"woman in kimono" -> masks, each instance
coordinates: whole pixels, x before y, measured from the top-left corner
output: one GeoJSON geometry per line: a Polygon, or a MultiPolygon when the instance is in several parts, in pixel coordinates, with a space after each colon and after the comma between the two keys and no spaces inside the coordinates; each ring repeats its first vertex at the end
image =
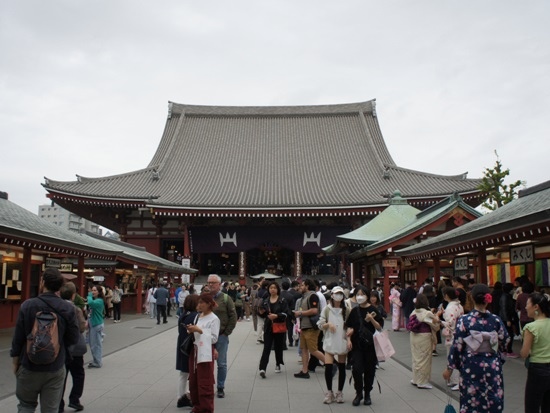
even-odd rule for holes
{"type": "Polygon", "coordinates": [[[458,320],[455,334],[448,358],[448,366],[443,373],[443,378],[448,382],[454,369],[458,369],[460,373],[460,412],[504,412],[503,372],[502,368],[504,361],[501,355],[505,348],[507,342],[510,338],[500,318],[486,310],[487,306],[492,300],[489,288],[483,284],[475,284],[471,291],[474,302],[474,309],[458,320]]]}
{"type": "Polygon", "coordinates": [[[217,305],[210,293],[202,293],[199,297],[197,308],[200,315],[195,325],[189,323],[186,327],[189,334],[193,333],[195,340],[194,350],[189,357],[189,384],[191,399],[193,406],[193,411],[204,413],[214,413],[214,362],[218,356],[215,346],[218,339],[220,326],[220,320],[212,311],[217,305]]]}
{"type": "Polygon", "coordinates": [[[433,346],[436,342],[435,332],[439,330],[440,326],[440,319],[430,311],[428,299],[424,294],[418,294],[416,298],[415,307],[409,318],[407,325],[407,330],[411,331],[410,338],[410,342],[412,357],[412,369],[413,377],[410,383],[421,389],[431,389],[432,387],[429,383],[431,376],[432,356],[433,346]]]}
{"type": "Polygon", "coordinates": [[[402,304],[400,300],[400,293],[399,288],[396,284],[390,291],[389,300],[392,307],[392,327],[393,331],[399,331],[402,326],[401,321],[402,317],[401,310],[402,304]]]}
{"type": "MultiPolygon", "coordinates": [[[[444,300],[448,303],[444,310],[442,307],[437,315],[442,317],[441,324],[443,328],[442,333],[447,352],[446,351],[447,356],[449,355],[451,346],[453,341],[457,320],[465,314],[459,300],[455,289],[451,287],[445,287],[443,290],[443,294],[444,300]]],[[[454,392],[459,390],[459,374],[458,370],[454,370],[448,383],[448,384],[454,392]]]]}

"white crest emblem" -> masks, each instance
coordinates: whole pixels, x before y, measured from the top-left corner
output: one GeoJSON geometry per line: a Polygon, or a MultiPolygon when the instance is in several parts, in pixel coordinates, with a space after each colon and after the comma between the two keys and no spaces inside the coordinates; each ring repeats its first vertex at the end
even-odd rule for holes
{"type": "Polygon", "coordinates": [[[237,236],[235,231],[233,234],[233,236],[229,236],[231,235],[227,232],[225,236],[225,238],[222,233],[219,233],[220,242],[220,246],[223,246],[225,242],[229,243],[233,243],[236,248],[237,246],[237,236]]]}
{"type": "Polygon", "coordinates": [[[313,242],[317,244],[317,246],[320,246],[321,237],[321,233],[320,231],[316,237],[313,231],[309,237],[305,231],[304,233],[303,246],[304,246],[309,242],[313,242]]]}

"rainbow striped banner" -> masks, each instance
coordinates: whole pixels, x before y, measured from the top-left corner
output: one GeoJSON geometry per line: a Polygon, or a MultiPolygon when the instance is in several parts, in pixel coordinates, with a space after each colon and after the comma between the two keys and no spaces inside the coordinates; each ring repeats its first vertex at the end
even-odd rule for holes
{"type": "MultiPolygon", "coordinates": [[[[512,282],[517,278],[525,274],[526,265],[520,265],[510,266],[509,263],[500,263],[502,264],[488,265],[488,283],[491,287],[495,282],[500,281],[501,283],[512,282]]],[[[535,260],[535,282],[536,286],[550,286],[550,259],[535,260]]]]}
{"type": "Polygon", "coordinates": [[[500,263],[502,264],[488,265],[488,284],[492,286],[495,282],[500,281],[501,283],[512,282],[517,278],[525,274],[525,265],[520,265],[510,266],[509,263],[500,263]]]}
{"type": "Polygon", "coordinates": [[[536,260],[535,265],[535,282],[537,286],[549,286],[550,284],[549,270],[550,264],[550,259],[543,259],[541,260],[536,260]]]}

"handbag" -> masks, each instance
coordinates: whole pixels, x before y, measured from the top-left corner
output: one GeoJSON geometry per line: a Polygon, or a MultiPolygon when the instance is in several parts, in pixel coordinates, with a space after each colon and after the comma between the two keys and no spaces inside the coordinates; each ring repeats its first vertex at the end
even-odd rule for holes
{"type": "Polygon", "coordinates": [[[457,413],[456,410],[452,404],[452,400],[453,400],[451,396],[450,389],[447,385],[446,387],[447,387],[446,391],[447,395],[447,404],[444,410],[444,413],[457,413]]]}
{"type": "Polygon", "coordinates": [[[193,335],[192,333],[187,335],[187,336],[183,341],[180,347],[180,350],[184,355],[189,357],[189,356],[193,350],[194,344],[194,333],[193,335]]]}
{"type": "MultiPolygon", "coordinates": [[[[193,350],[194,344],[194,334],[192,333],[188,334],[182,342],[180,346],[180,350],[184,355],[189,357],[193,350]]],[[[196,324],[199,316],[198,313],[193,323],[194,324],[196,324]]]]}
{"type": "Polygon", "coordinates": [[[373,336],[374,345],[378,361],[384,361],[392,357],[395,353],[394,348],[389,339],[387,331],[376,331],[373,336]]]}
{"type": "Polygon", "coordinates": [[[273,322],[272,325],[272,329],[273,333],[286,333],[287,331],[287,329],[286,322],[273,322]]]}

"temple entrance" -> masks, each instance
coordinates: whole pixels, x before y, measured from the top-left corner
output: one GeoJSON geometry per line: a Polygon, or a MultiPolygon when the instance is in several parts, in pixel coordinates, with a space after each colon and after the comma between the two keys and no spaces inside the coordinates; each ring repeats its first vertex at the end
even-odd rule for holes
{"type": "Polygon", "coordinates": [[[281,276],[293,276],[293,269],[294,251],[279,247],[274,248],[257,248],[247,251],[247,275],[254,275],[262,273],[266,271],[281,276]]]}
{"type": "Polygon", "coordinates": [[[237,280],[239,272],[238,257],[239,253],[207,253],[201,255],[199,274],[219,274],[223,279],[230,278],[237,280]]]}
{"type": "Polygon", "coordinates": [[[340,276],[340,260],[338,256],[328,256],[323,253],[304,253],[302,256],[302,271],[303,275],[311,276],[315,278],[319,276],[340,276]]]}

